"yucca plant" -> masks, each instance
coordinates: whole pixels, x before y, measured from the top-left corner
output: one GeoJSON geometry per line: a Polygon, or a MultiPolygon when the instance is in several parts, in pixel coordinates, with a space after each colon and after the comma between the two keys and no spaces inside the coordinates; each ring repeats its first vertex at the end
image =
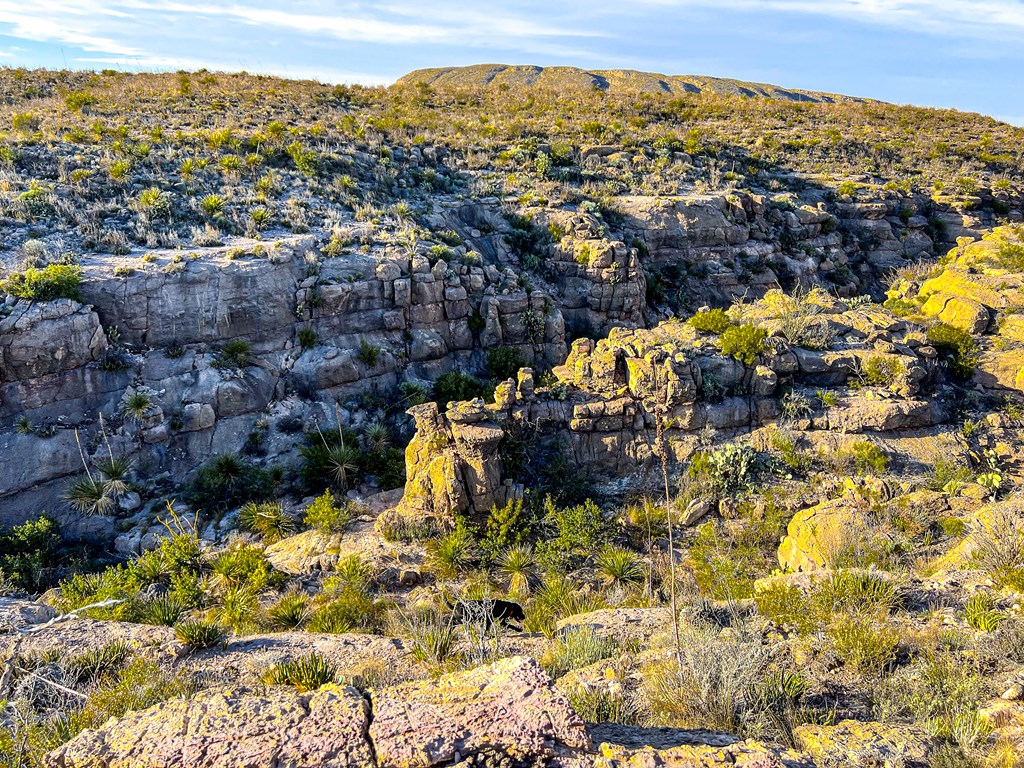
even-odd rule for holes
{"type": "Polygon", "coordinates": [[[272,629],[286,631],[299,629],[306,623],[310,614],[309,599],[305,594],[291,593],[283,596],[272,606],[267,611],[267,619],[272,629]]]}
{"type": "Polygon", "coordinates": [[[160,626],[174,626],[184,612],[184,607],[172,597],[165,596],[153,599],[143,604],[140,617],[141,623],[160,626]]]}
{"type": "Polygon", "coordinates": [[[107,492],[114,496],[120,496],[127,492],[128,488],[126,477],[131,468],[131,461],[125,457],[111,457],[98,460],[95,465],[104,478],[107,492]]]}
{"type": "Polygon", "coordinates": [[[239,510],[239,524],[247,530],[257,533],[266,541],[271,543],[281,540],[295,531],[295,522],[285,512],[281,504],[277,502],[248,502],[239,510]]]}
{"type": "Polygon", "coordinates": [[[1007,614],[995,608],[994,600],[987,594],[978,592],[966,601],[964,608],[965,619],[972,628],[985,632],[993,631],[1008,618],[1007,614]]]}
{"type": "Polygon", "coordinates": [[[122,398],[119,409],[122,416],[127,419],[138,423],[144,421],[154,410],[153,398],[149,392],[139,389],[129,389],[122,398]]]}
{"type": "Polygon", "coordinates": [[[478,554],[475,543],[466,530],[461,527],[445,535],[430,541],[426,546],[428,562],[435,574],[442,578],[452,578],[469,569],[476,561],[478,554]]]}
{"type": "Polygon", "coordinates": [[[349,478],[358,468],[359,452],[356,448],[342,444],[329,449],[327,464],[333,481],[340,487],[344,489],[349,487],[349,478]]]}
{"type": "Polygon", "coordinates": [[[595,560],[596,571],[604,586],[629,587],[643,583],[646,578],[638,556],[632,551],[618,546],[608,546],[598,554],[595,560]]]}
{"type": "Polygon", "coordinates": [[[71,505],[75,509],[88,515],[104,515],[112,511],[116,500],[109,494],[106,482],[88,474],[75,480],[63,496],[71,505]]]}
{"type": "Polygon", "coordinates": [[[214,610],[214,617],[219,624],[237,633],[241,633],[250,630],[257,624],[260,611],[258,596],[252,588],[247,586],[229,586],[221,592],[219,604],[214,610]]]}
{"type": "Polygon", "coordinates": [[[318,654],[313,653],[306,657],[298,659],[292,659],[273,665],[264,671],[261,677],[263,683],[269,685],[291,685],[301,692],[306,692],[316,690],[325,685],[334,681],[337,671],[337,667],[318,654]]]}
{"type": "Polygon", "coordinates": [[[115,640],[102,646],[90,649],[80,654],[63,661],[61,665],[72,680],[78,685],[95,679],[119,667],[132,656],[132,648],[126,640],[115,640]]]}
{"type": "Polygon", "coordinates": [[[505,578],[510,593],[522,597],[530,593],[537,579],[536,560],[532,547],[526,544],[521,544],[511,547],[500,556],[498,563],[498,570],[505,578]]]}
{"type": "Polygon", "coordinates": [[[199,620],[194,620],[181,623],[174,627],[175,634],[178,640],[187,645],[190,649],[197,650],[206,649],[222,645],[227,637],[225,630],[215,623],[199,620]]]}
{"type": "Polygon", "coordinates": [[[376,420],[367,425],[363,434],[367,451],[378,453],[382,453],[391,445],[391,436],[389,427],[381,421],[376,420]]]}
{"type": "Polygon", "coordinates": [[[332,576],[325,580],[325,587],[334,592],[350,590],[362,592],[366,590],[370,583],[373,573],[372,565],[365,560],[361,555],[353,553],[340,558],[337,562],[332,576]]]}

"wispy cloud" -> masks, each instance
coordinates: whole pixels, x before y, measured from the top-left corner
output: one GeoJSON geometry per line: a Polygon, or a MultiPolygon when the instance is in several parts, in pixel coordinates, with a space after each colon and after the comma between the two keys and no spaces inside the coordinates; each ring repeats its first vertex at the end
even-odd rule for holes
{"type": "MultiPolygon", "coordinates": [[[[960,36],[967,34],[1016,39],[1024,30],[1024,3],[1019,0],[634,0],[640,5],[682,9],[702,7],[720,10],[738,10],[794,13],[843,19],[899,28],[908,31],[960,36]]],[[[606,11],[615,14],[615,5],[605,5],[606,11]]]]}

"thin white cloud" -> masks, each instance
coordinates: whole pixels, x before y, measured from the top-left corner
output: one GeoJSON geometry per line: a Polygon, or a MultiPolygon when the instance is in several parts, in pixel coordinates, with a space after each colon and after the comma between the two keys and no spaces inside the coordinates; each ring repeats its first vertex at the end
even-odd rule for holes
{"type": "MultiPolygon", "coordinates": [[[[639,5],[681,9],[703,7],[718,10],[737,10],[797,13],[811,16],[830,17],[900,28],[905,30],[959,36],[997,36],[1002,39],[1017,38],[1024,29],[1024,4],[1019,0],[634,0],[639,5]]],[[[616,13],[616,5],[604,5],[604,10],[610,14],[616,13]]]]}
{"type": "MultiPolygon", "coordinates": [[[[189,67],[204,44],[204,32],[231,41],[246,37],[238,25],[258,29],[264,53],[276,43],[327,46],[331,40],[363,44],[410,47],[428,46],[513,52],[526,56],[607,62],[608,66],[624,63],[605,52],[574,43],[607,36],[575,19],[570,23],[556,10],[540,21],[509,3],[506,9],[469,10],[454,0],[437,0],[417,6],[399,3],[308,0],[287,4],[270,0],[256,0],[246,4],[216,0],[207,3],[173,0],[156,6],[149,0],[37,0],[31,3],[0,0],[0,34],[35,42],[74,46],[98,56],[79,58],[83,62],[109,63],[123,60],[134,68],[189,67]]],[[[338,78],[361,74],[333,71],[328,63],[324,77],[338,78]]],[[[379,82],[388,79],[380,74],[366,74],[366,81],[379,82]]],[[[214,63],[203,57],[202,62],[209,67],[214,63]]]]}

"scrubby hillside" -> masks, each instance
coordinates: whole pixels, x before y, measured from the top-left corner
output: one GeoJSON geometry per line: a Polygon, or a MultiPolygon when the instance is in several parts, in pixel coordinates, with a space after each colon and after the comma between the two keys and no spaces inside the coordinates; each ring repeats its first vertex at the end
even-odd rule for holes
{"type": "Polygon", "coordinates": [[[1024,366],[1024,131],[984,117],[706,80],[693,84],[654,75],[484,67],[414,72],[391,88],[365,89],[207,72],[151,75],[0,70],[0,583],[1,673],[0,766],[203,765],[250,753],[255,765],[480,765],[1017,766],[1024,730],[1024,516],[1020,500],[1024,366]],[[509,622],[487,620],[498,599],[519,603],[509,622]]]}
{"type": "Polygon", "coordinates": [[[802,102],[865,102],[871,100],[841,95],[781,88],[774,85],[703,76],[683,75],[668,76],[629,70],[609,70],[587,71],[572,67],[555,67],[488,65],[478,65],[465,67],[435,68],[413,71],[398,80],[398,84],[416,86],[421,83],[443,89],[486,89],[513,90],[518,93],[536,88],[564,93],[585,90],[600,90],[614,95],[667,94],[671,95],[708,94],[719,96],[759,97],[802,102]]]}

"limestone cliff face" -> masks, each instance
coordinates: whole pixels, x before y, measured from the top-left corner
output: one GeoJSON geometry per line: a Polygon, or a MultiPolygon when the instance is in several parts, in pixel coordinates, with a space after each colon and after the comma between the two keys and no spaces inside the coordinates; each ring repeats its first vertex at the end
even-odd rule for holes
{"type": "Polygon", "coordinates": [[[552,366],[565,358],[564,324],[557,305],[540,290],[526,291],[499,270],[384,252],[324,257],[315,237],[292,237],[264,244],[202,249],[185,258],[178,252],[158,251],[145,258],[94,257],[85,263],[80,302],[65,299],[41,303],[9,300],[0,322],[0,445],[7,469],[0,480],[0,522],[13,522],[42,510],[70,519],[74,517],[59,497],[71,476],[81,471],[80,448],[70,427],[78,427],[86,456],[102,449],[97,422],[100,412],[107,416],[108,435],[138,466],[179,479],[215,454],[240,451],[258,419],[270,412],[301,412],[315,418],[329,417],[327,403],[369,391],[391,389],[405,376],[430,380],[455,367],[467,367],[491,345],[519,346],[526,360],[552,366]],[[130,385],[152,393],[154,415],[139,429],[118,419],[119,402],[130,385]],[[247,359],[223,364],[220,353],[226,343],[239,340],[248,343],[247,359]],[[15,428],[20,424],[53,435],[45,438],[15,428]],[[316,340],[305,348],[297,342],[300,330],[316,340]],[[359,355],[363,345],[373,348],[373,355],[359,355]]]}
{"type": "MultiPolygon", "coordinates": [[[[823,353],[779,348],[751,369],[712,353],[706,344],[684,352],[656,340],[663,331],[635,331],[645,351],[633,351],[632,332],[665,317],[665,308],[648,302],[652,280],[696,305],[759,298],[784,280],[829,280],[838,295],[858,295],[892,268],[932,252],[922,216],[906,216],[908,201],[832,205],[775,199],[750,194],[617,198],[603,215],[590,205],[521,211],[554,241],[533,256],[539,267],[510,247],[512,229],[497,198],[437,198],[426,220],[437,231],[454,231],[465,245],[400,251],[393,242],[374,237],[371,226],[354,223],[342,235],[365,245],[325,254],[325,233],[124,256],[93,255],[84,259],[81,298],[35,304],[8,298],[0,313],[0,449],[13,459],[0,482],[0,523],[44,511],[74,518],[59,496],[82,462],[71,427],[79,426],[86,455],[98,450],[97,414],[105,414],[111,439],[149,476],[162,475],[175,484],[216,453],[240,451],[259,419],[297,414],[308,421],[331,419],[333,401],[392,388],[408,378],[431,381],[450,369],[477,369],[485,350],[496,346],[518,346],[528,364],[540,369],[565,363],[564,380],[579,387],[583,400],[541,398],[529,406],[538,417],[571,426],[575,460],[620,469],[650,457],[651,387],[669,386],[673,422],[684,437],[707,425],[728,430],[746,429],[773,417],[777,386],[798,376],[823,385],[845,380],[861,361],[855,348],[823,353]],[[155,415],[142,428],[123,428],[116,415],[129,385],[152,391],[155,415]],[[567,324],[580,331],[613,332],[609,341],[593,349],[579,346],[566,361],[567,324]],[[244,340],[250,346],[244,365],[224,365],[220,353],[229,341],[244,340]],[[705,398],[704,378],[727,393],[722,398],[705,398]]],[[[930,405],[876,405],[871,429],[927,421],[930,405]]],[[[451,435],[470,455],[491,450],[480,421],[461,423],[463,435],[451,435]]],[[[855,314],[830,321],[868,336],[894,330],[855,314]]],[[[485,504],[491,482],[482,475],[459,505],[485,504]]],[[[1016,383],[1019,370],[1002,359],[987,368],[1001,381],[1016,383]]],[[[278,459],[294,448],[284,439],[271,445],[267,461],[278,459]]]]}

